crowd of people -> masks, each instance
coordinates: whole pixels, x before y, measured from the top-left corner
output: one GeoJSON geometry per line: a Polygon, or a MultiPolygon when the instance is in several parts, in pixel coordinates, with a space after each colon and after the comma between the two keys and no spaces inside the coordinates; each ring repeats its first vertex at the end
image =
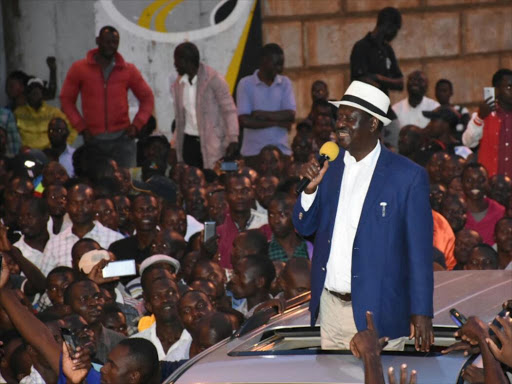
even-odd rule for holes
{"type": "MultiPolygon", "coordinates": [[[[328,85],[320,78],[311,85],[311,109],[306,119],[297,122],[294,91],[290,79],[283,75],[284,53],[279,45],[271,43],[262,47],[258,71],[240,80],[234,99],[222,75],[201,61],[197,46],[185,41],[173,51],[178,78],[171,87],[175,117],[171,141],[160,133],[153,114],[154,94],[135,65],[125,62],[118,50],[120,33],[109,25],[100,30],[93,50],[70,67],[60,92],[60,109],[45,103],[56,95],[55,58],[49,58],[50,79],[48,83],[17,70],[8,75],[6,90],[10,103],[0,110],[0,251],[2,266],[0,281],[0,340],[3,344],[0,383],[23,383],[98,382],[102,382],[159,383],[188,359],[229,336],[257,311],[276,306],[282,310],[290,299],[310,291],[315,235],[299,236],[291,217],[298,198],[297,186],[325,142],[341,140],[335,133],[340,115],[329,99],[328,85]],[[104,278],[103,271],[111,262],[135,260],[135,274],[104,278]],[[127,92],[131,90],[139,102],[138,113],[130,121],[127,92]],[[66,330],[77,345],[62,348],[66,330]],[[296,133],[289,135],[296,122],[296,133]]],[[[351,57],[352,79],[373,85],[386,94],[406,87],[408,96],[391,107],[382,121],[390,121],[379,134],[382,145],[426,169],[429,177],[433,235],[432,267],[435,271],[512,269],[512,71],[504,68],[489,76],[496,98],[484,100],[472,116],[466,108],[450,103],[455,90],[449,79],[439,79],[435,85],[436,101],[426,96],[429,81],[425,73],[413,70],[405,80],[390,44],[401,28],[401,15],[395,8],[382,9],[375,28],[354,46],[351,57]]],[[[458,332],[460,348],[472,353],[478,348],[483,357],[484,371],[471,365],[463,376],[469,383],[506,383],[501,365],[512,368],[512,323],[508,315],[499,319],[503,332],[472,317],[458,332]],[[490,338],[490,328],[499,341],[490,338]]],[[[366,313],[368,328],[355,334],[349,349],[365,362],[368,383],[384,383],[379,356],[384,340],[379,340],[371,313],[366,313]]],[[[350,301],[350,286],[343,299],[350,301]]]]}

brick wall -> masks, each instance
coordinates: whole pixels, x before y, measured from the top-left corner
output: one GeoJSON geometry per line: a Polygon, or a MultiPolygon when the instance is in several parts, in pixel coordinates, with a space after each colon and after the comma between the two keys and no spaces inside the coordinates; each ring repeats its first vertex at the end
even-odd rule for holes
{"type": "MultiPolygon", "coordinates": [[[[386,6],[395,6],[401,10],[403,17],[403,25],[397,37],[392,43],[404,76],[417,68],[426,72],[430,82],[428,96],[433,97],[435,82],[440,78],[447,78],[453,81],[455,93],[452,102],[463,104],[473,109],[481,100],[484,86],[490,86],[492,75],[498,68],[505,67],[512,68],[512,0],[274,0],[262,0],[264,43],[275,42],[281,45],[285,52],[285,74],[293,80],[298,109],[297,116],[302,118],[308,114],[311,102],[310,89],[313,80],[322,79],[329,84],[331,98],[340,99],[350,80],[349,60],[353,44],[374,28],[378,10],[386,6]]],[[[405,93],[392,92],[391,99],[395,102],[405,97],[405,93]]]]}

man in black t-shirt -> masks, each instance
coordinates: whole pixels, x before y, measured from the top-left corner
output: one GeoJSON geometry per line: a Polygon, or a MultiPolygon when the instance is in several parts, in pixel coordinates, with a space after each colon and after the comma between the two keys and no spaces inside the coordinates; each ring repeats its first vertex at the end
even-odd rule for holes
{"type": "MultiPolygon", "coordinates": [[[[402,25],[402,20],[400,12],[396,8],[386,7],[379,11],[376,27],[363,38],[356,43],[353,47],[350,60],[351,70],[351,81],[358,80],[369,83],[381,89],[384,93],[389,94],[389,90],[403,90],[404,84],[403,74],[400,69],[392,47],[390,43],[396,36],[402,25]]],[[[383,136],[385,142],[390,144],[396,148],[398,141],[399,126],[396,120],[396,116],[390,107],[387,117],[393,121],[385,128],[383,136]]]]}

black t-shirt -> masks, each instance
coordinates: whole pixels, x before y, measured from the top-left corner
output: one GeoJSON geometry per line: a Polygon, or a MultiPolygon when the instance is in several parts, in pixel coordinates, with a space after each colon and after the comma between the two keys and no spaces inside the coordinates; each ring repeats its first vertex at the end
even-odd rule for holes
{"type": "Polygon", "coordinates": [[[110,245],[109,250],[115,254],[117,260],[135,259],[137,265],[139,264],[148,257],[151,256],[149,246],[143,249],[139,249],[139,245],[135,236],[129,236],[129,237],[114,242],[110,245]]]}
{"type": "MultiPolygon", "coordinates": [[[[388,43],[384,42],[380,44],[368,33],[365,37],[357,42],[353,47],[350,59],[351,75],[351,81],[363,79],[367,74],[377,74],[392,78],[399,78],[403,77],[402,73],[400,69],[393,49],[388,43]]],[[[388,95],[388,90],[385,86],[380,89],[388,95]]]]}

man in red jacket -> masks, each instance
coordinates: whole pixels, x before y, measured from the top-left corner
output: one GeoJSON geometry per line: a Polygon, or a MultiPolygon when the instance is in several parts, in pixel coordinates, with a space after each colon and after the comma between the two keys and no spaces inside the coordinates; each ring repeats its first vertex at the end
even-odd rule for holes
{"type": "Polygon", "coordinates": [[[86,58],[74,62],[68,72],[61,91],[60,97],[62,109],[71,123],[83,137],[86,143],[94,143],[110,155],[123,167],[135,167],[135,160],[136,148],[134,139],[137,133],[150,117],[154,107],[154,98],[152,90],[143,78],[140,72],[133,64],[125,62],[122,56],[117,52],[119,44],[119,33],[114,27],[106,26],[101,29],[96,41],[98,48],[88,52],[86,58]],[[132,122],[130,122],[127,95],[129,88],[139,101],[139,110],[132,122]],[[79,92],[81,95],[83,116],[76,107],[76,102],[79,92]]]}

